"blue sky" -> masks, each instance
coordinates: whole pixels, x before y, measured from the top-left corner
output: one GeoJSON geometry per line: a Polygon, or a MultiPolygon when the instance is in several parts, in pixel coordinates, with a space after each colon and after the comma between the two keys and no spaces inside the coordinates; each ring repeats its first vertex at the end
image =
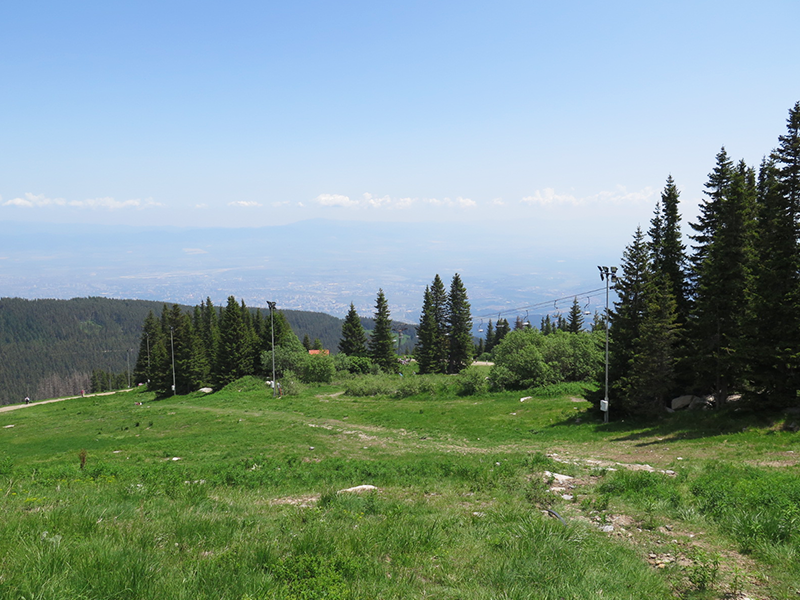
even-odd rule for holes
{"type": "Polygon", "coordinates": [[[37,2],[6,2],[0,10],[0,219],[9,221],[208,226],[261,226],[315,218],[396,221],[501,221],[520,229],[547,222],[550,234],[564,236],[571,226],[600,228],[627,244],[637,223],[646,226],[667,175],[672,174],[682,194],[684,216],[692,218],[719,147],[755,166],[776,144],[791,106],[800,99],[800,4],[796,0],[753,2],[722,1],[490,2],[342,2],[300,1],[286,2],[123,1],[37,2]]]}

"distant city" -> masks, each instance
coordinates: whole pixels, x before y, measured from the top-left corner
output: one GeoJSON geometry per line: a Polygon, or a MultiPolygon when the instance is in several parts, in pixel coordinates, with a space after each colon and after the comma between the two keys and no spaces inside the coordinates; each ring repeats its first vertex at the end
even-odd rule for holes
{"type": "MultiPolygon", "coordinates": [[[[499,313],[511,320],[519,313],[531,319],[568,310],[570,303],[554,300],[601,287],[595,263],[613,261],[567,245],[566,250],[552,245],[546,250],[526,233],[498,237],[498,242],[473,243],[469,241],[489,237],[485,228],[415,224],[413,237],[394,224],[318,221],[307,221],[288,226],[244,229],[192,229],[127,227],[96,229],[83,225],[70,228],[29,223],[0,225],[0,296],[36,299],[96,296],[153,300],[194,305],[210,297],[215,304],[223,304],[230,294],[251,306],[267,307],[267,300],[276,301],[281,308],[322,312],[342,318],[353,301],[360,315],[371,316],[378,289],[384,289],[394,319],[412,323],[418,321],[424,289],[438,272],[447,285],[455,271],[460,273],[466,286],[477,328],[481,320],[496,320],[499,313]]],[[[600,309],[604,298],[581,298],[588,313],[600,309]]]]}

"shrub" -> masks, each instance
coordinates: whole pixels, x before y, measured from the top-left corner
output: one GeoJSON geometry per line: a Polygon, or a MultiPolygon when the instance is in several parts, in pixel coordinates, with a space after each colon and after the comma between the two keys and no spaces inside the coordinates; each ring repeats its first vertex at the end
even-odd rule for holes
{"type": "Polygon", "coordinates": [[[330,383],[333,378],[335,372],[334,361],[331,356],[322,354],[308,356],[303,362],[301,374],[301,381],[306,384],[315,383],[330,383]]]}
{"type": "Polygon", "coordinates": [[[487,388],[487,383],[483,372],[473,367],[468,367],[457,376],[456,381],[456,393],[460,396],[469,396],[479,394],[485,392],[487,388]]]}
{"type": "Polygon", "coordinates": [[[372,374],[376,374],[379,370],[369,357],[349,356],[342,354],[337,354],[334,359],[336,370],[342,372],[347,372],[358,375],[372,374]]]}

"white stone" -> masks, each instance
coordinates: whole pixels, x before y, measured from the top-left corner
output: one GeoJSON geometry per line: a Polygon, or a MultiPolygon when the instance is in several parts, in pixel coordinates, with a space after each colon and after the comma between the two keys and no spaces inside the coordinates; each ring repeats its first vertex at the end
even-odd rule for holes
{"type": "Polygon", "coordinates": [[[338,494],[345,493],[361,493],[369,491],[377,490],[378,488],[372,485],[361,485],[357,486],[337,491],[338,494]]]}

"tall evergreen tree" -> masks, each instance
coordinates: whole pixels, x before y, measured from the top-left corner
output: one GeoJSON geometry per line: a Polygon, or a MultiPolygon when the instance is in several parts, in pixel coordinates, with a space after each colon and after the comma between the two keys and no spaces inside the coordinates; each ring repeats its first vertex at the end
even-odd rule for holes
{"type": "Polygon", "coordinates": [[[417,333],[418,342],[414,352],[421,374],[432,373],[445,373],[448,368],[449,344],[449,323],[447,319],[448,311],[448,295],[440,277],[437,273],[431,285],[427,287],[423,299],[423,306],[417,333]]]}
{"type": "Polygon", "coordinates": [[[348,356],[356,356],[363,357],[367,355],[367,337],[358,314],[353,303],[351,303],[349,311],[343,323],[341,337],[338,347],[339,351],[348,356]]]}
{"type": "Polygon", "coordinates": [[[201,344],[192,327],[192,321],[188,314],[184,313],[178,304],[174,304],[169,313],[168,320],[172,335],[171,342],[171,352],[174,352],[174,361],[176,394],[186,394],[199,388],[203,383],[202,378],[205,368],[205,358],[201,344]]]}
{"type": "Polygon", "coordinates": [[[431,304],[437,328],[436,344],[432,347],[434,359],[438,365],[433,372],[439,373],[446,372],[448,364],[448,359],[450,352],[450,324],[448,320],[448,304],[450,300],[444,284],[438,273],[433,280],[430,288],[431,296],[431,304]]]}
{"type": "Polygon", "coordinates": [[[417,345],[414,352],[415,359],[418,365],[419,374],[442,373],[444,366],[439,359],[439,351],[437,347],[441,342],[439,332],[439,325],[436,320],[436,312],[434,308],[430,286],[426,286],[423,299],[423,303],[419,326],[417,328],[417,345]]]}
{"type": "Polygon", "coordinates": [[[653,269],[656,274],[663,274],[666,278],[676,303],[678,319],[679,323],[685,323],[689,310],[686,277],[687,261],[686,248],[682,241],[680,226],[679,199],[680,194],[671,175],[668,177],[649,230],[650,243],[653,269]]]}
{"type": "Polygon", "coordinates": [[[485,352],[491,352],[495,345],[495,334],[493,325],[491,319],[488,322],[486,331],[485,348],[485,352]]]}
{"type": "Polygon", "coordinates": [[[153,353],[158,345],[163,345],[163,334],[159,321],[151,310],[145,319],[136,363],[134,370],[134,384],[149,383],[153,374],[153,365],[158,363],[153,362],[153,353]]]}
{"type": "Polygon", "coordinates": [[[246,375],[252,374],[253,368],[252,336],[243,317],[243,307],[238,304],[234,296],[230,296],[226,306],[221,315],[219,324],[220,338],[215,373],[215,379],[218,386],[222,387],[235,380],[246,375]]]}
{"type": "Polygon", "coordinates": [[[693,239],[700,242],[693,257],[694,317],[688,330],[694,346],[694,363],[701,392],[712,390],[719,406],[723,406],[731,390],[742,389],[746,364],[745,337],[750,317],[754,241],[756,188],[754,171],[741,162],[733,168],[723,151],[718,156],[717,164],[706,185],[708,200],[701,208],[701,219],[699,225],[691,225],[698,233],[693,239]]]}
{"type": "Polygon", "coordinates": [[[376,300],[375,325],[369,341],[369,356],[373,362],[386,371],[391,372],[395,371],[398,363],[395,351],[395,346],[391,326],[390,313],[386,299],[383,290],[380,289],[376,300]]]}
{"type": "Polygon", "coordinates": [[[623,413],[641,414],[652,413],[662,408],[665,400],[673,385],[674,369],[674,349],[676,321],[674,300],[666,277],[653,272],[647,244],[640,228],[636,232],[633,242],[626,248],[621,265],[621,275],[615,287],[619,298],[611,315],[611,331],[610,382],[612,390],[612,398],[623,413]]]}
{"type": "Polygon", "coordinates": [[[494,347],[500,344],[500,343],[508,333],[510,333],[511,329],[507,319],[498,317],[497,324],[495,330],[495,340],[494,347]]]}
{"type": "Polygon", "coordinates": [[[761,164],[758,181],[757,224],[755,251],[757,266],[754,270],[754,316],[749,338],[747,363],[754,392],[764,406],[787,406],[795,403],[800,385],[800,257],[798,221],[800,217],[800,101],[790,111],[786,135],[780,136],[778,148],[761,164]]]}
{"type": "Polygon", "coordinates": [[[578,333],[582,331],[584,323],[582,308],[579,303],[577,297],[574,297],[573,303],[570,310],[567,320],[567,325],[566,330],[570,333],[578,333]]]}
{"type": "Polygon", "coordinates": [[[452,279],[448,299],[447,321],[449,333],[448,373],[454,374],[459,372],[471,364],[473,355],[474,345],[472,341],[472,318],[466,290],[457,272],[452,279]]]}

